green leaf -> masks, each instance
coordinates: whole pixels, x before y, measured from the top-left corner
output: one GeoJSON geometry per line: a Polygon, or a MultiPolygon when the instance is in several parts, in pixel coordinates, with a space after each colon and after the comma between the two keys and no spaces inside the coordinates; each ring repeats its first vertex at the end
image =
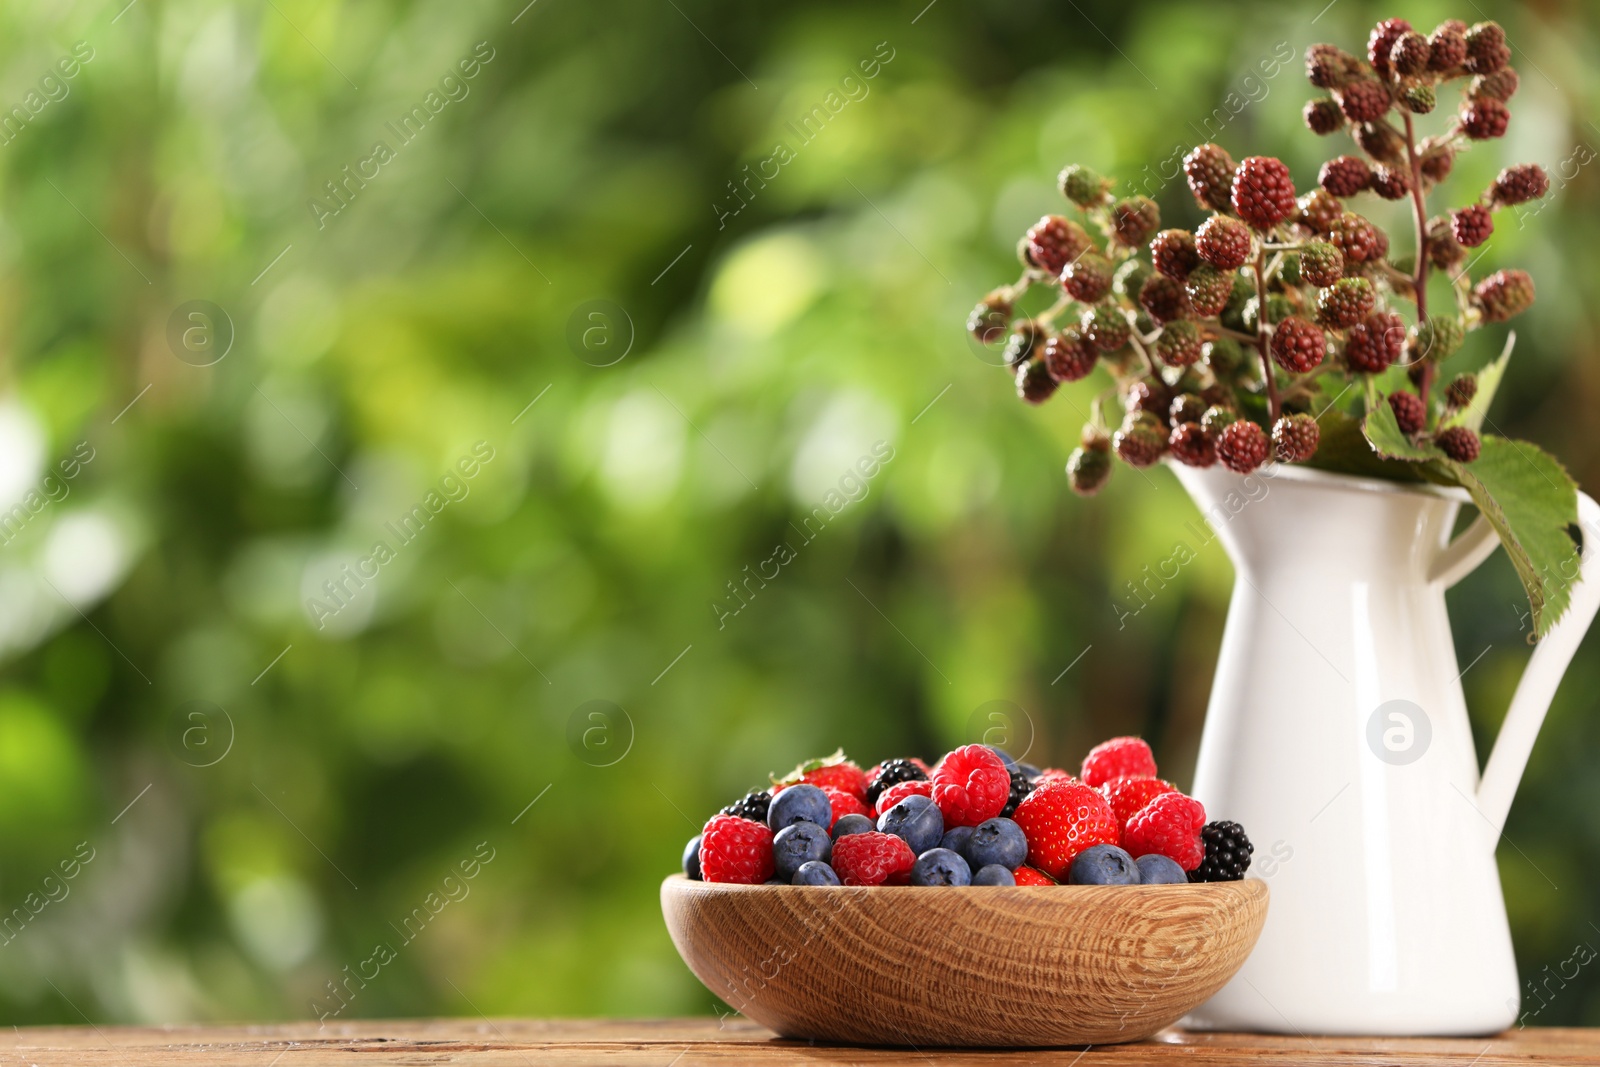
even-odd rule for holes
{"type": "Polygon", "coordinates": [[[1494,436],[1484,436],[1480,457],[1468,465],[1441,458],[1427,464],[1431,476],[1465,487],[1481,512],[1494,526],[1529,597],[1536,637],[1544,637],[1566,610],[1581,561],[1568,529],[1577,523],[1577,487],[1560,463],[1535,445],[1494,436]]]}
{"type": "Polygon", "coordinates": [[[1374,403],[1369,403],[1363,426],[1364,434],[1373,449],[1381,456],[1388,459],[1403,460],[1416,463],[1445,459],[1444,452],[1430,443],[1420,445],[1412,442],[1401,430],[1393,410],[1389,404],[1380,398],[1374,403]]]}
{"type": "Polygon", "coordinates": [[[1416,462],[1387,459],[1376,451],[1364,433],[1362,420],[1335,407],[1322,409],[1317,416],[1320,438],[1317,452],[1305,465],[1326,471],[1405,482],[1423,481],[1416,462]]]}
{"type": "Polygon", "coordinates": [[[1461,425],[1477,431],[1481,429],[1491,402],[1502,379],[1516,339],[1515,332],[1510,332],[1500,356],[1477,372],[1477,389],[1472,402],[1468,407],[1454,413],[1442,421],[1442,427],[1461,425]]]}

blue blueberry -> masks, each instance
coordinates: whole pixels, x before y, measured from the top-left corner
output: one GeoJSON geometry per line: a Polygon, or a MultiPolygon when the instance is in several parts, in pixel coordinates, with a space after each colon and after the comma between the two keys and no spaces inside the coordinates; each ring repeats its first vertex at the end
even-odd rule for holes
{"type": "Polygon", "coordinates": [[[973,834],[973,827],[959,826],[947,830],[940,841],[938,847],[948,849],[968,858],[967,848],[973,834]]]}
{"type": "Polygon", "coordinates": [[[839,886],[841,882],[834,869],[825,862],[812,860],[801,865],[794,874],[792,884],[798,886],[839,886]]]}
{"type": "Polygon", "coordinates": [[[971,884],[971,869],[966,860],[956,852],[937,846],[924,852],[915,860],[910,877],[910,884],[914,886],[965,886],[971,884]]]}
{"type": "Polygon", "coordinates": [[[997,864],[991,864],[982,867],[973,875],[971,884],[975,886],[1013,886],[1017,883],[1011,870],[997,864]]]}
{"type": "Polygon", "coordinates": [[[701,835],[696,835],[686,844],[682,857],[682,865],[684,874],[691,880],[702,880],[699,857],[701,835]]]}
{"type": "Polygon", "coordinates": [[[815,823],[803,821],[786,826],[775,835],[773,841],[774,866],[778,876],[788,882],[802,865],[811,861],[827,862],[831,855],[831,839],[827,830],[815,823]]]}
{"type": "Polygon", "coordinates": [[[1107,844],[1093,846],[1078,854],[1073,860],[1069,868],[1067,881],[1069,885],[1132,885],[1141,883],[1140,869],[1130,854],[1119,847],[1107,844]]]}
{"type": "Polygon", "coordinates": [[[786,788],[772,799],[767,816],[768,826],[775,832],[795,823],[808,822],[824,826],[831,826],[832,818],[831,804],[822,789],[810,784],[799,784],[786,788]]]}
{"type": "Polygon", "coordinates": [[[834,823],[831,838],[836,841],[843,836],[876,830],[876,824],[866,815],[851,813],[841,817],[834,823]]]}
{"type": "Polygon", "coordinates": [[[997,865],[1011,871],[1024,863],[1028,853],[1028,842],[1025,834],[1019,825],[1010,818],[997,817],[985,821],[975,828],[965,854],[971,863],[977,867],[997,865]]]}
{"type": "Polygon", "coordinates": [[[1030,781],[1038,777],[1041,772],[1039,768],[1034,765],[1023,762],[1016,763],[1016,769],[1021,771],[1030,781]]]}
{"type": "Polygon", "coordinates": [[[1158,853],[1152,853],[1137,858],[1135,862],[1141,876],[1141,884],[1187,884],[1188,880],[1187,874],[1177,862],[1169,857],[1158,853]]]}
{"type": "Polygon", "coordinates": [[[944,832],[942,813],[928,796],[912,795],[901,801],[879,816],[877,828],[880,832],[890,833],[902,837],[916,855],[938,846],[944,832]]]}
{"type": "Polygon", "coordinates": [[[1015,758],[1005,751],[995,746],[988,746],[995,755],[999,757],[1007,769],[1009,771],[1017,765],[1015,758]]]}

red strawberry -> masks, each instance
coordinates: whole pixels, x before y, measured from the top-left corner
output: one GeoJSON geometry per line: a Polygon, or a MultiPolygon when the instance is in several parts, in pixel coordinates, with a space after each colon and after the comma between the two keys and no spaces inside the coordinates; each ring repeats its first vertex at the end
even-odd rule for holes
{"type": "Polygon", "coordinates": [[[1172,784],[1157,778],[1125,776],[1114,779],[1102,785],[1099,790],[1106,798],[1121,828],[1125,828],[1129,819],[1147,805],[1155,796],[1177,790],[1172,784]]]}
{"type": "Polygon", "coordinates": [[[874,809],[867,814],[875,818],[877,814],[887,811],[900,801],[911,795],[932,796],[932,783],[928,781],[910,781],[896,784],[883,791],[880,795],[874,809]]]}
{"type": "Polygon", "coordinates": [[[700,851],[700,863],[703,880],[709,882],[760,884],[773,877],[774,865],[771,830],[764,824],[735,816],[718,814],[708,821],[702,833],[700,851]]]}
{"type": "Polygon", "coordinates": [[[775,780],[774,794],[786,786],[803,782],[823,787],[832,787],[854,795],[864,802],[867,796],[867,775],[839,749],[830,756],[803,762],[783,778],[775,780]]]}
{"type": "Polygon", "coordinates": [[[843,884],[851,886],[870,886],[907,883],[915,858],[909,845],[899,836],[873,831],[844,836],[832,845],[831,863],[843,884]]]}
{"type": "Polygon", "coordinates": [[[939,807],[947,829],[957,826],[973,826],[999,815],[1009,799],[1010,777],[1008,769],[991,747],[974,744],[955,749],[944,757],[932,777],[932,798],[939,807]]]}
{"type": "Polygon", "coordinates": [[[1053,780],[1042,783],[1020,803],[1013,816],[1026,835],[1029,844],[1028,863],[1059,880],[1078,853],[1096,844],[1118,844],[1119,834],[1116,818],[1104,797],[1094,789],[1084,784],[1053,780]]]}
{"type": "Polygon", "coordinates": [[[820,787],[828,798],[831,806],[831,820],[829,830],[842,817],[847,814],[869,815],[869,807],[854,794],[828,785],[824,785],[820,787]]]}
{"type": "Polygon", "coordinates": [[[1115,778],[1124,776],[1153,777],[1157,776],[1157,767],[1149,745],[1138,737],[1117,737],[1094,747],[1084,759],[1081,777],[1086,785],[1097,787],[1115,778]]]}
{"type": "Polygon", "coordinates": [[[1206,822],[1204,807],[1194,799],[1177,792],[1159,794],[1128,821],[1123,836],[1123,847],[1135,857],[1158,852],[1171,858],[1187,871],[1195,870],[1204,859],[1205,849],[1201,834],[1206,822]]]}
{"type": "Polygon", "coordinates": [[[1017,868],[1012,872],[1017,886],[1054,886],[1058,884],[1055,880],[1037,869],[1025,865],[1017,868]]]}

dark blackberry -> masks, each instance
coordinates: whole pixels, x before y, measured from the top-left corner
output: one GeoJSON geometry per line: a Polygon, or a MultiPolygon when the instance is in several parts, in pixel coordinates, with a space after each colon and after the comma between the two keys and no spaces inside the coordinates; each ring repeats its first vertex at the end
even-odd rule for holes
{"type": "Polygon", "coordinates": [[[1007,802],[999,816],[1008,818],[1012,816],[1019,804],[1032,792],[1034,787],[1026,773],[1017,766],[1011,766],[1010,771],[1010,788],[1007,802]]]}
{"type": "Polygon", "coordinates": [[[750,791],[741,800],[720,809],[720,814],[738,817],[765,824],[772,797],[768,790],[750,791]]]}
{"type": "Polygon", "coordinates": [[[929,778],[923,770],[907,759],[891,759],[882,763],[878,774],[868,785],[867,794],[868,802],[874,805],[883,791],[893,785],[909,781],[924,781],[929,778]]]}
{"type": "Polygon", "coordinates": [[[1201,834],[1205,849],[1205,857],[1199,866],[1188,874],[1190,882],[1213,882],[1241,880],[1249,867],[1254,848],[1240,824],[1230,821],[1212,821],[1202,829],[1201,834]]]}

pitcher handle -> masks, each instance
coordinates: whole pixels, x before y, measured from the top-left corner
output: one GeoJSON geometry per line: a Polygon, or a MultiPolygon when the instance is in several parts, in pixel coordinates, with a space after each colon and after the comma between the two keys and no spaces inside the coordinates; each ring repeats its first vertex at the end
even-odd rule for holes
{"type": "MultiPolygon", "coordinates": [[[[1560,681],[1600,607],[1600,505],[1587,494],[1578,493],[1578,519],[1583,539],[1579,580],[1573,585],[1568,610],[1536,647],[1518,685],[1486,765],[1477,794],[1477,806],[1499,836],[1538,733],[1560,681]]],[[[1457,540],[1464,540],[1471,533],[1470,529],[1457,540]]]]}
{"type": "Polygon", "coordinates": [[[1448,589],[1477,568],[1500,544],[1497,532],[1487,518],[1480,513],[1472,524],[1445,547],[1430,565],[1428,576],[1430,581],[1441,583],[1448,589]]]}

